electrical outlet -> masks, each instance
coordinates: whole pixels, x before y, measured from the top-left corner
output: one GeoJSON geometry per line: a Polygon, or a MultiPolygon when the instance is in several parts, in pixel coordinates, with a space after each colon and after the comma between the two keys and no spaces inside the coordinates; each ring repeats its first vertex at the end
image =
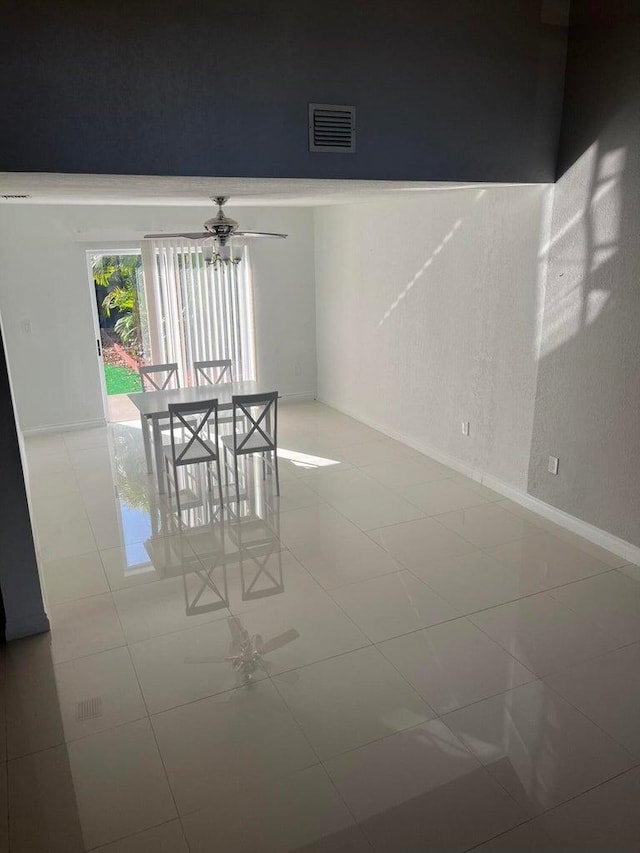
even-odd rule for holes
{"type": "Polygon", "coordinates": [[[461,431],[464,436],[469,436],[470,432],[470,422],[466,421],[462,421],[461,424],[461,431]]]}
{"type": "Polygon", "coordinates": [[[558,474],[559,466],[559,458],[553,456],[549,456],[548,469],[549,473],[556,475],[558,474]]]}

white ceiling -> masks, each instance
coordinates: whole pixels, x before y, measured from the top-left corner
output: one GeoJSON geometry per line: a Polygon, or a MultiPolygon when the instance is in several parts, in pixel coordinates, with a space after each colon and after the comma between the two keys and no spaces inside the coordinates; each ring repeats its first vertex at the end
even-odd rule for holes
{"type": "Polygon", "coordinates": [[[462,183],[289,179],[131,176],[38,173],[0,173],[0,195],[28,194],[29,199],[21,201],[0,199],[0,203],[31,204],[102,204],[159,205],[206,205],[212,195],[229,195],[233,206],[311,206],[353,203],[404,196],[408,193],[473,187],[506,186],[502,184],[476,184],[462,183]]]}

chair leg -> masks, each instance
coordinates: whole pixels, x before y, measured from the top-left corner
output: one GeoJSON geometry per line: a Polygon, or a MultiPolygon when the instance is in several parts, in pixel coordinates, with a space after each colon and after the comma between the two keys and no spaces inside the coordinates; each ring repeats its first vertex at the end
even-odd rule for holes
{"type": "Polygon", "coordinates": [[[216,459],[217,476],[219,497],[221,512],[221,518],[222,516],[222,509],[224,504],[223,500],[222,485],[220,463],[219,455],[216,459]]]}
{"type": "Polygon", "coordinates": [[[273,449],[276,484],[276,495],[280,496],[279,477],[278,458],[277,449],[273,449]]]}
{"type": "Polygon", "coordinates": [[[166,473],[167,487],[169,507],[170,509],[171,501],[171,482],[169,472],[169,461],[165,456],[165,469],[166,473]]]}
{"type": "Polygon", "coordinates": [[[175,486],[176,496],[176,501],[178,512],[178,517],[181,522],[181,511],[180,494],[180,490],[178,478],[177,468],[174,464],[173,469],[175,486]]]}
{"type": "Polygon", "coordinates": [[[239,506],[240,500],[239,482],[238,465],[238,456],[234,452],[234,468],[235,484],[237,503],[239,506]]]}

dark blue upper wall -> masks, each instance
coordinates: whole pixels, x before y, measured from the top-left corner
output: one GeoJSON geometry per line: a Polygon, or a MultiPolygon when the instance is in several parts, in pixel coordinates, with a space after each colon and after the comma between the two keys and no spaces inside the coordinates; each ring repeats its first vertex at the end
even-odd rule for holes
{"type": "Polygon", "coordinates": [[[553,179],[563,84],[565,32],[558,10],[567,0],[324,0],[239,0],[235,2],[168,0],[3,0],[0,33],[0,113],[3,117],[0,170],[180,175],[323,177],[387,179],[536,181],[553,179]],[[307,102],[355,104],[358,111],[358,152],[354,155],[309,154],[307,139],[307,102]]]}
{"type": "Polygon", "coordinates": [[[571,0],[571,28],[568,48],[566,82],[558,161],[558,179],[596,140],[610,148],[622,147],[637,154],[639,140],[637,132],[640,113],[640,2],[636,0],[571,0]]]}

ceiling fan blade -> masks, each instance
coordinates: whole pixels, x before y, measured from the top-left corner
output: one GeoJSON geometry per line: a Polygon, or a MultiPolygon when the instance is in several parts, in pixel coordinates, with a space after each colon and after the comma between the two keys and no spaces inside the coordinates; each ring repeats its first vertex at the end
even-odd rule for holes
{"type": "Polygon", "coordinates": [[[168,233],[160,234],[150,234],[144,235],[144,239],[163,239],[182,238],[192,240],[199,240],[212,239],[216,236],[209,232],[200,232],[198,233],[184,233],[166,234],[168,233]]]}
{"type": "Polygon", "coordinates": [[[264,237],[285,238],[289,235],[280,233],[261,232],[248,231],[235,231],[231,237],[264,237]]]}
{"type": "Polygon", "coordinates": [[[235,643],[240,643],[250,638],[249,635],[238,617],[232,617],[226,621],[231,634],[232,642],[235,643]]]}
{"type": "Polygon", "coordinates": [[[280,648],[290,642],[296,639],[300,636],[298,631],[292,628],[285,631],[265,643],[262,642],[262,638],[258,635],[256,638],[256,646],[260,655],[267,654],[280,648]]]}

